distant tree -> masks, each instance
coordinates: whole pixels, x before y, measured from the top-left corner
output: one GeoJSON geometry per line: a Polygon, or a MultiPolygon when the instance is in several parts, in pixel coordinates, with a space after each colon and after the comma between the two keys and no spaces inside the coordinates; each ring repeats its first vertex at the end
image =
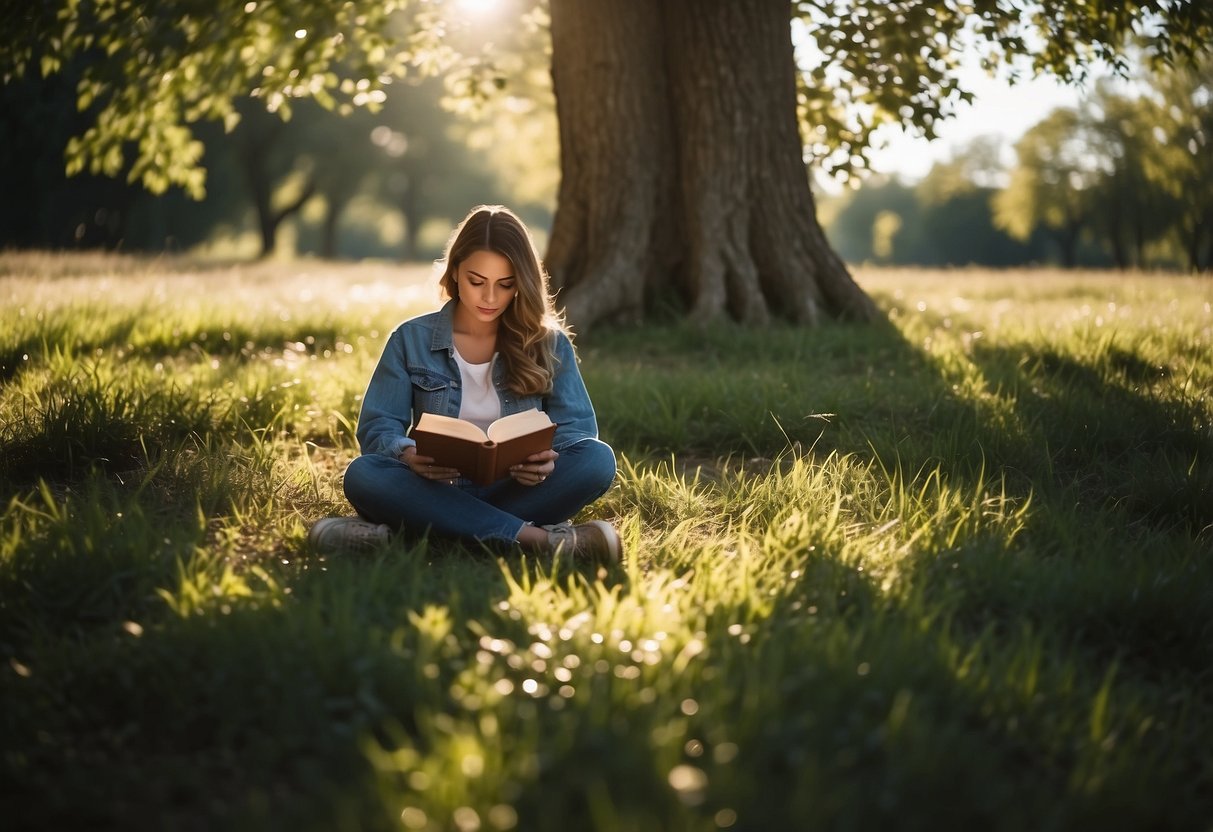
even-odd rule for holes
{"type": "Polygon", "coordinates": [[[1152,159],[1147,175],[1168,198],[1174,207],[1172,227],[1189,269],[1196,271],[1213,269],[1213,58],[1207,57],[1194,67],[1177,67],[1172,71],[1151,73],[1148,79],[1157,101],[1153,126],[1160,134],[1158,153],[1152,159]]]}
{"type": "Polygon", "coordinates": [[[1075,108],[1060,108],[1026,131],[1014,147],[1019,162],[1012,171],[1007,186],[993,198],[994,223],[1017,239],[1026,240],[1039,228],[1044,230],[1056,243],[1062,266],[1074,267],[1080,235],[1090,223],[1093,210],[1091,192],[1102,171],[1091,152],[1094,139],[1090,122],[1075,108]]]}
{"type": "Polygon", "coordinates": [[[346,210],[357,197],[380,201],[386,213],[398,211],[403,219],[403,240],[396,252],[403,260],[419,257],[418,232],[430,218],[450,221],[464,213],[472,202],[494,200],[499,193],[498,173],[470,147],[457,117],[442,106],[443,85],[434,78],[414,84],[390,86],[377,112],[360,109],[343,118],[306,100],[298,103],[290,123],[253,107],[230,133],[207,132],[207,153],[222,154],[222,164],[234,166],[252,209],[261,242],[261,257],[274,253],[279,230],[288,219],[296,219],[298,249],[329,258],[342,256],[341,229],[346,210]],[[311,220],[303,221],[302,211],[310,203],[311,220]]]}
{"type": "Polygon", "coordinates": [[[1176,78],[1198,78],[1199,72],[1152,73],[1139,80],[1132,94],[1117,92],[1102,82],[1080,110],[1058,110],[1028,131],[1016,146],[1019,162],[1007,187],[995,199],[997,222],[1022,239],[1036,228],[1047,229],[1059,244],[1064,264],[1073,265],[1078,242],[1084,234],[1105,250],[1116,268],[1141,268],[1168,261],[1162,242],[1179,235],[1184,241],[1192,265],[1192,239],[1210,202],[1205,189],[1193,184],[1208,180],[1210,165],[1200,152],[1202,136],[1199,86],[1178,91],[1176,78]],[[1163,85],[1152,89],[1145,82],[1163,85]]]}
{"type": "Polygon", "coordinates": [[[993,188],[1002,184],[1008,172],[1001,156],[1005,145],[1000,137],[993,135],[986,135],[976,137],[956,147],[947,159],[935,163],[916,189],[921,202],[928,205],[942,203],[979,189],[993,188]]]}
{"type": "Polygon", "coordinates": [[[987,187],[975,186],[969,190],[956,192],[944,201],[921,203],[918,211],[896,240],[896,263],[930,266],[1002,266],[1019,265],[1043,259],[1034,237],[1024,241],[1016,240],[993,224],[991,202],[996,190],[987,187]]]}
{"type": "Polygon", "coordinates": [[[308,134],[307,130],[289,129],[282,120],[257,107],[242,103],[241,123],[232,136],[236,159],[254,209],[260,241],[260,256],[265,257],[272,255],[276,248],[278,231],[284,221],[298,213],[316,191],[316,173],[313,165],[308,164],[305,170],[297,170],[300,139],[308,134]],[[283,178],[295,173],[288,193],[281,187],[283,178]]]}
{"type": "Polygon", "coordinates": [[[1057,110],[1028,131],[1015,148],[1020,159],[1007,187],[995,199],[997,222],[1022,239],[1036,229],[1046,229],[1060,245],[1064,264],[1073,265],[1079,239],[1088,239],[1101,248],[1118,268],[1170,265],[1184,260],[1193,271],[1202,267],[1202,247],[1213,247],[1213,162],[1206,147],[1213,132],[1213,84],[1207,59],[1197,66],[1144,72],[1121,92],[1102,81],[1080,110],[1057,110]]]}
{"type": "Polygon", "coordinates": [[[994,139],[980,138],[958,149],[950,159],[937,163],[921,181],[912,186],[890,181],[870,180],[844,199],[826,228],[832,244],[849,260],[870,261],[883,264],[936,266],[957,265],[1007,266],[1041,258],[1036,239],[1017,241],[993,224],[991,201],[1004,174],[999,145],[994,139]]]}
{"type": "Polygon", "coordinates": [[[1031,236],[1023,242],[1011,237],[994,223],[992,201],[1007,173],[1001,157],[1003,145],[997,137],[980,136],[957,148],[948,159],[936,163],[914,189],[917,209],[897,242],[897,262],[925,265],[970,265],[1003,266],[1027,262],[1037,256],[1031,236]]]}
{"type": "Polygon", "coordinates": [[[400,253],[406,260],[422,256],[419,235],[428,219],[452,220],[465,214],[471,204],[493,200],[501,192],[495,175],[484,157],[469,146],[466,131],[449,109],[443,109],[444,85],[432,78],[416,84],[392,86],[381,111],[369,118],[373,125],[369,134],[383,173],[378,182],[378,193],[388,203],[397,207],[405,219],[405,239],[400,253]]]}
{"type": "Polygon", "coordinates": [[[384,158],[372,142],[374,114],[360,110],[344,118],[313,105],[309,119],[296,127],[303,136],[297,164],[307,169],[312,187],[312,196],[322,203],[318,252],[322,258],[332,259],[340,256],[339,232],[343,215],[350,202],[363,191],[368,180],[373,180],[377,171],[384,170],[384,158]]]}
{"type": "Polygon", "coordinates": [[[827,227],[827,235],[834,249],[849,263],[893,263],[897,249],[896,240],[908,217],[912,217],[918,208],[913,187],[887,177],[870,177],[862,185],[835,198],[838,205],[833,212],[827,227]],[[882,238],[887,238],[888,248],[881,245],[882,238]],[[890,217],[896,218],[896,229],[892,227],[893,221],[890,217]]]}
{"type": "Polygon", "coordinates": [[[118,247],[126,238],[129,217],[145,195],[141,188],[103,175],[65,176],[63,152],[70,137],[86,127],[89,114],[76,112],[73,74],[67,73],[44,78],[32,76],[0,86],[0,194],[0,246],[65,248],[88,247],[118,247]]]}
{"type": "Polygon", "coordinates": [[[1146,267],[1146,246],[1164,235],[1173,213],[1170,209],[1173,202],[1150,174],[1151,167],[1156,167],[1164,138],[1158,125],[1158,106],[1147,96],[1130,96],[1115,94],[1101,84],[1088,105],[1092,111],[1089,117],[1092,139],[1088,152],[1099,161],[1100,171],[1090,192],[1092,222],[1099,236],[1108,247],[1118,268],[1146,267]]]}

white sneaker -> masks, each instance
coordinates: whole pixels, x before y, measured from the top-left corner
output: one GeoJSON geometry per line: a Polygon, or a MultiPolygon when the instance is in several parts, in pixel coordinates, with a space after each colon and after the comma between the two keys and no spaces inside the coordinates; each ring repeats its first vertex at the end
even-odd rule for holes
{"type": "Polygon", "coordinates": [[[308,542],[314,550],[324,553],[363,553],[372,551],[387,543],[391,537],[391,530],[387,525],[371,523],[358,517],[327,517],[319,520],[313,525],[308,535],[308,542]]]}
{"type": "Polygon", "coordinates": [[[608,565],[618,564],[621,559],[622,548],[620,538],[614,527],[606,521],[595,520],[576,525],[565,523],[542,527],[548,532],[549,545],[554,556],[574,562],[586,562],[608,565]]]}

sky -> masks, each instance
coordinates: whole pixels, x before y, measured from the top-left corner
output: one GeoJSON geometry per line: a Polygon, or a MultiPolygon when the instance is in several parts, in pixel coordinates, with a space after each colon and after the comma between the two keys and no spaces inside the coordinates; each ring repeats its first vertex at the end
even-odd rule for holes
{"type": "Polygon", "coordinates": [[[1067,86],[1049,77],[1020,82],[1013,86],[1001,79],[991,79],[983,71],[970,71],[965,78],[965,85],[974,92],[974,102],[958,107],[958,114],[940,125],[935,140],[929,141],[900,130],[882,128],[881,136],[888,142],[887,148],[871,154],[873,172],[899,175],[909,181],[923,177],[935,162],[950,158],[958,147],[979,136],[995,134],[1001,137],[1008,148],[1028,129],[1040,121],[1055,108],[1076,105],[1084,94],[1080,88],[1067,86]]]}

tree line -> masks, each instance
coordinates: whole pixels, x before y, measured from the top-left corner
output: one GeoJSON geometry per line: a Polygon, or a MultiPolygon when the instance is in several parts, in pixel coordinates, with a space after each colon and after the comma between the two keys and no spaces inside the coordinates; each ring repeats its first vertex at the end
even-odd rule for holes
{"type": "Polygon", "coordinates": [[[1210,271],[1213,261],[1213,62],[1205,61],[1196,66],[1144,73],[1128,86],[1100,82],[1081,106],[1056,109],[1024,133],[1013,147],[1015,161],[1007,167],[996,138],[975,139],[914,184],[878,178],[826,205],[824,221],[832,241],[847,261],[902,265],[966,265],[1008,266],[1035,263],[1075,266],[1210,271]]]}
{"type": "MultiPolygon", "coordinates": [[[[473,201],[498,199],[520,205],[541,227],[549,222],[557,172],[550,111],[540,95],[510,100],[516,115],[464,119],[451,110],[447,87],[436,80],[390,88],[377,111],[357,110],[343,117],[302,101],[288,123],[244,101],[238,126],[229,133],[212,124],[199,129],[208,175],[207,198],[195,202],[179,190],[159,195],[105,176],[65,176],[61,157],[72,127],[70,86],[54,76],[0,88],[8,117],[0,125],[0,140],[11,150],[0,162],[7,194],[26,193],[25,199],[4,201],[1,245],[145,250],[186,249],[220,235],[254,231],[257,254],[273,253],[285,222],[295,220],[295,249],[325,257],[432,258],[442,240],[419,238],[427,221],[444,228],[473,201]]],[[[1015,164],[1007,168],[997,138],[976,139],[914,184],[874,176],[842,197],[824,201],[822,217],[829,241],[847,262],[929,266],[1047,263],[1065,266],[1210,270],[1213,261],[1213,61],[1198,66],[1143,74],[1131,92],[1102,81],[1080,107],[1057,109],[1026,131],[1014,147],[1015,164]]]]}
{"type": "Polygon", "coordinates": [[[233,254],[272,255],[279,246],[284,228],[291,226],[293,251],[330,258],[376,257],[407,260],[435,256],[444,239],[422,237],[426,225],[445,230],[476,201],[510,201],[530,222],[547,225],[557,173],[554,138],[543,139],[553,120],[550,102],[515,100],[469,121],[444,104],[448,86],[436,78],[393,86],[374,109],[358,108],[343,116],[305,100],[296,103],[288,122],[251,99],[235,103],[239,120],[231,130],[214,121],[194,128],[207,174],[204,198],[195,199],[181,186],[153,194],[143,183],[86,171],[69,177],[63,159],[71,137],[92,114],[76,111],[71,73],[44,78],[32,77],[0,87],[0,144],[8,151],[0,157],[0,181],[8,198],[0,202],[0,247],[150,251],[184,251],[222,239],[233,254]]]}

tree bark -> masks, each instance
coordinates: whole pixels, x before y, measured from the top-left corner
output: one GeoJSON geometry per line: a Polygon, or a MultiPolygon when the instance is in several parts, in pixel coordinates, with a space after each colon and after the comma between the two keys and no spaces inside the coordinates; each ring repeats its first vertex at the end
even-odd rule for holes
{"type": "Polygon", "coordinates": [[[656,5],[646,0],[623,0],[607,3],[556,0],[551,6],[553,84],[557,99],[562,174],[553,228],[545,261],[569,319],[585,328],[602,319],[638,320],[644,315],[650,299],[669,295],[669,278],[678,261],[675,201],[675,148],[660,21],[656,5]]]}
{"type": "Polygon", "coordinates": [[[670,307],[703,322],[725,317],[757,325],[776,318],[811,324],[823,316],[869,320],[879,316],[876,307],[852,279],[818,225],[796,116],[795,67],[790,30],[791,5],[784,0],[738,3],[727,0],[614,0],[610,4],[552,0],[553,79],[560,129],[562,180],[546,263],[569,319],[583,329],[605,320],[634,320],[670,307]]]}

